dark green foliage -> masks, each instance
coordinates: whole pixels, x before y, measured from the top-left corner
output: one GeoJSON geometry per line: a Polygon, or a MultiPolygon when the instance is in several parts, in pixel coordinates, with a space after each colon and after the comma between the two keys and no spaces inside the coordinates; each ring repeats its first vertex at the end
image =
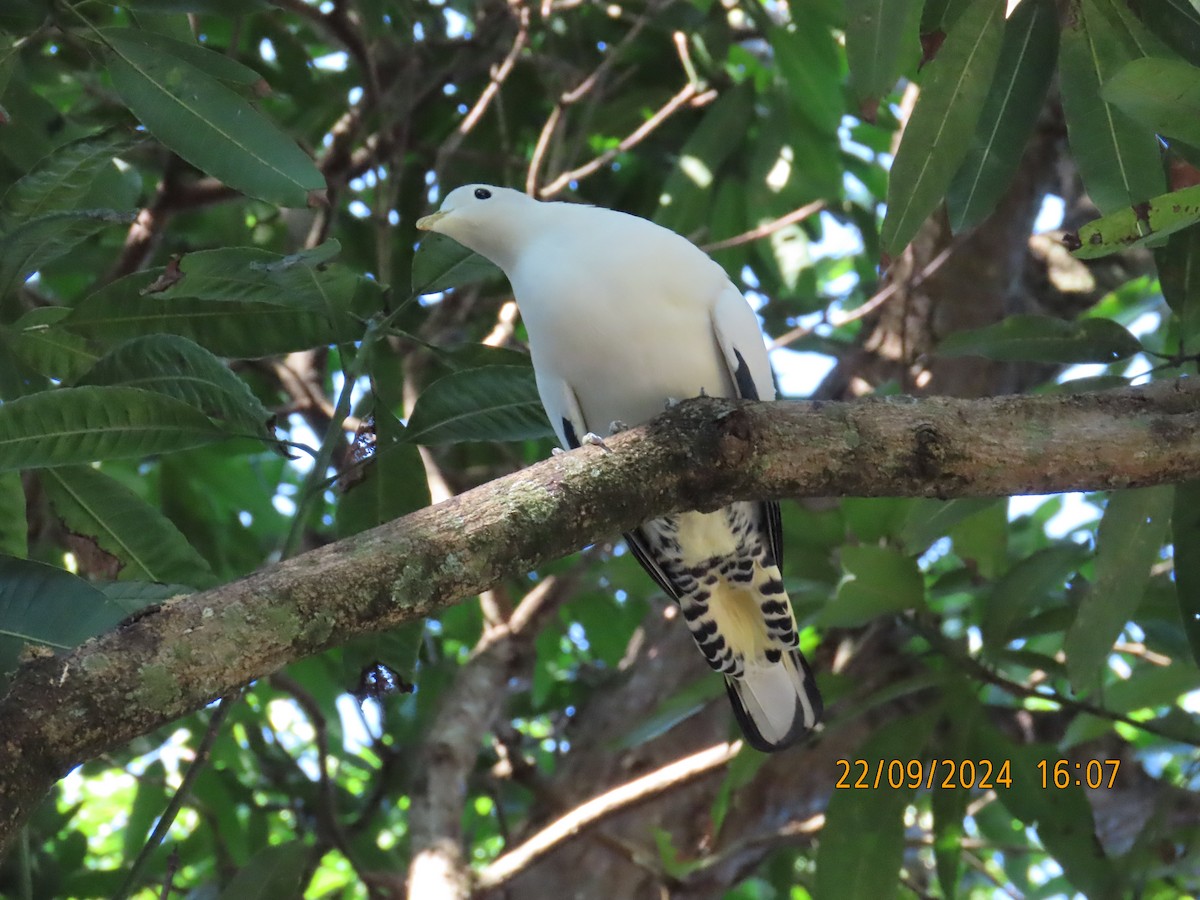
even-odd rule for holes
{"type": "MultiPolygon", "coordinates": [[[[901,294],[934,274],[879,266],[935,238],[960,249],[1005,203],[1034,143],[1052,132],[1099,212],[1067,239],[1083,260],[1149,246],[1089,309],[1003,308],[929,337],[926,358],[1026,373],[1025,388],[1056,391],[1068,365],[1094,364],[1074,388],[1195,372],[1200,343],[1200,187],[1200,15],[1188,0],[1023,0],[1008,19],[1001,0],[816,0],[793,3],[543,4],[139,0],[102,4],[4,0],[0,17],[0,692],[21,660],[73,646],[150,605],[241,577],[283,557],[359,533],[548,455],[551,440],[507,284],[492,264],[414,225],[449,188],[473,181],[503,183],[646,215],[708,246],[738,285],[755,289],[767,337],[840,366],[825,393],[846,396],[896,334],[875,292],[899,281],[901,294]]],[[[821,748],[800,747],[780,763],[745,748],[677,805],[610,829],[591,848],[638,871],[648,889],[738,898],[1085,896],[1176,897],[1195,891],[1200,604],[1200,486],[1035,501],[867,499],[784,505],[787,587],[830,708],[821,748]],[[1010,786],[839,789],[825,747],[870,761],[972,760],[1011,770],[1010,786]],[[1126,805],[1145,813],[1142,832],[1123,836],[1081,784],[1045,785],[1038,765],[1120,756],[1126,805]],[[799,772],[810,779],[793,798],[769,781],[799,772]]],[[[726,735],[721,681],[663,637],[663,602],[627,551],[603,545],[450,609],[439,621],[367,636],[250,685],[209,735],[210,709],[80,767],[33,816],[22,847],[0,862],[0,896],[36,898],[132,895],[218,897],[368,897],[368,877],[401,880],[414,852],[411,811],[426,786],[424,746],[510,607],[536,591],[566,585],[488,680],[493,726],[470,738],[460,817],[468,862],[480,869],[571,806],[726,735]],[[163,845],[142,850],[204,743],[211,743],[163,845]],[[603,725],[588,717],[633,690],[642,692],[603,725]]],[[[1026,266],[1027,227],[974,250],[978,271],[1026,266]]],[[[879,394],[920,388],[907,374],[866,380],[879,394]]],[[[943,308],[984,302],[956,285],[943,308]]],[[[794,378],[797,360],[780,352],[776,367],[794,378]]]]}

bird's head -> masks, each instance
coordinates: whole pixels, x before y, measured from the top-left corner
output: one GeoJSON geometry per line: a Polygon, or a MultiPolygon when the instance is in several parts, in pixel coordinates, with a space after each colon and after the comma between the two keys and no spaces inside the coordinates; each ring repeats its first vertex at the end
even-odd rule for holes
{"type": "Polygon", "coordinates": [[[539,209],[545,205],[518,190],[483,184],[472,184],[456,188],[447,195],[438,211],[422,218],[416,223],[417,229],[444,234],[507,270],[515,260],[518,243],[537,219],[539,209]]]}

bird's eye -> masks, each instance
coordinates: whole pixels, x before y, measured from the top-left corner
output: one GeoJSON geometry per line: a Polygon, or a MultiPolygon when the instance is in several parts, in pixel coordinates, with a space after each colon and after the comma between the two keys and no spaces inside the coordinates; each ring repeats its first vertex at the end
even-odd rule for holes
{"type": "Polygon", "coordinates": [[[492,195],[491,191],[485,188],[477,188],[474,192],[475,199],[484,200],[489,199],[492,195]]]}

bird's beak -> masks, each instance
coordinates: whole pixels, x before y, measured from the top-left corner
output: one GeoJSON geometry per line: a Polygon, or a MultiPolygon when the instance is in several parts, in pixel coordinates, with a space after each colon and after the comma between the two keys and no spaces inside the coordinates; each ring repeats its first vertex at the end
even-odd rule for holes
{"type": "Polygon", "coordinates": [[[429,231],[434,230],[435,224],[447,215],[449,211],[439,210],[416,221],[416,229],[424,231],[429,231]]]}

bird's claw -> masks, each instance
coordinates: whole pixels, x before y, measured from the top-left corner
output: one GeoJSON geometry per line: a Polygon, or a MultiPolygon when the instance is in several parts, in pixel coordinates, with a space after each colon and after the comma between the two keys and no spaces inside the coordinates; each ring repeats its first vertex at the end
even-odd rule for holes
{"type": "Polygon", "coordinates": [[[665,401],[664,408],[665,410],[669,410],[678,405],[680,402],[679,400],[673,397],[667,397],[665,401]]]}
{"type": "Polygon", "coordinates": [[[581,441],[582,445],[587,445],[599,447],[607,453],[611,453],[611,450],[600,436],[592,432],[587,432],[583,437],[581,441]]]}
{"type": "Polygon", "coordinates": [[[613,420],[609,426],[609,436],[613,436],[629,429],[629,426],[624,422],[620,420],[613,420]]]}
{"type": "Polygon", "coordinates": [[[553,447],[551,450],[552,457],[557,457],[562,455],[566,453],[567,451],[560,447],[553,447]]]}

